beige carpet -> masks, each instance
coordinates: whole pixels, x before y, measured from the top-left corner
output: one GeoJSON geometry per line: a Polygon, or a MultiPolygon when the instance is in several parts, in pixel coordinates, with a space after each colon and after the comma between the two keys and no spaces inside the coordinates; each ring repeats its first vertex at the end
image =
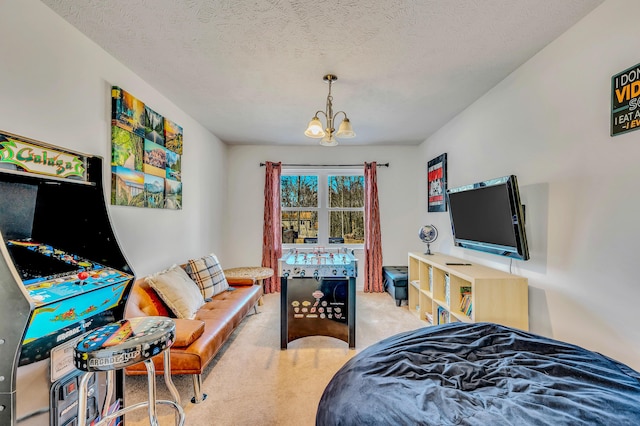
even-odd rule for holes
{"type": "MultiPolygon", "coordinates": [[[[287,350],[280,350],[280,294],[266,295],[258,314],[247,317],[218,354],[203,375],[203,388],[208,397],[202,404],[193,404],[189,401],[193,395],[192,380],[190,376],[174,376],[174,382],[181,396],[187,425],[314,425],[317,406],[325,387],[339,368],[354,355],[366,347],[382,339],[406,330],[411,330],[427,325],[409,312],[407,306],[397,307],[389,294],[357,292],[356,314],[356,350],[349,350],[346,342],[331,337],[309,336],[289,343],[287,350]]],[[[126,400],[128,405],[146,399],[146,376],[126,377],[126,400]]],[[[142,409],[127,414],[126,425],[148,425],[146,410],[142,409]]],[[[174,425],[172,410],[163,405],[158,407],[160,425],[174,425]]],[[[161,377],[158,377],[158,398],[169,399],[169,393],[161,377]]]]}

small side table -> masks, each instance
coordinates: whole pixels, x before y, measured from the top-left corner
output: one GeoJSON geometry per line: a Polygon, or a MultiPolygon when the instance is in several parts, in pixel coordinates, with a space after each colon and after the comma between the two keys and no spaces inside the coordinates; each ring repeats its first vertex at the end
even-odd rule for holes
{"type": "MultiPolygon", "coordinates": [[[[274,271],[272,268],[264,267],[237,267],[223,270],[225,277],[230,278],[243,278],[252,279],[260,285],[263,286],[263,280],[271,277],[274,275],[274,271]]],[[[262,306],[263,304],[262,296],[258,301],[258,305],[262,306]]]]}
{"type": "MultiPolygon", "coordinates": [[[[118,321],[98,328],[84,335],[74,348],[74,364],[76,368],[85,372],[80,381],[79,390],[78,413],[85,413],[87,403],[87,385],[94,372],[103,371],[107,373],[106,390],[106,399],[101,419],[96,425],[106,425],[112,419],[122,416],[128,412],[138,408],[147,407],[150,424],[156,426],[158,422],[156,412],[156,404],[168,404],[177,411],[176,424],[182,426],[185,420],[185,414],[180,404],[180,397],[171,379],[170,356],[170,348],[175,340],[175,324],[172,319],[164,317],[138,317],[118,321]],[[143,361],[147,369],[148,383],[148,400],[128,407],[122,407],[114,413],[108,413],[115,379],[115,371],[143,361]],[[161,352],[164,357],[164,380],[175,400],[156,400],[155,368],[151,358],[161,352]]],[[[84,416],[78,416],[78,426],[85,426],[84,416]]]]}

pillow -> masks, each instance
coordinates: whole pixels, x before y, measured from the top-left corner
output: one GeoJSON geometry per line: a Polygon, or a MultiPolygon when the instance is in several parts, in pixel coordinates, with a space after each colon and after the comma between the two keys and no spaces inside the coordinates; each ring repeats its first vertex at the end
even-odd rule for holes
{"type": "Polygon", "coordinates": [[[145,294],[147,295],[150,306],[148,306],[143,310],[147,315],[152,316],[162,316],[169,317],[169,311],[166,305],[162,300],[156,291],[149,287],[145,286],[143,289],[145,294]]]}
{"type": "Polygon", "coordinates": [[[200,289],[203,298],[207,299],[228,289],[229,285],[225,277],[222,269],[217,258],[214,254],[202,258],[189,260],[185,268],[187,273],[200,289]]]}
{"type": "Polygon", "coordinates": [[[193,319],[198,309],[204,304],[204,300],[196,284],[190,278],[184,270],[176,265],[166,270],[146,277],[146,281],[158,294],[172,312],[179,318],[193,319]]]}

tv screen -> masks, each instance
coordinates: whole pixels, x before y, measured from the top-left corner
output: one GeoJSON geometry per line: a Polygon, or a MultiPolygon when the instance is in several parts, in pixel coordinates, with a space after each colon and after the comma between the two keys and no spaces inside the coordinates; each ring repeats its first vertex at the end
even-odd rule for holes
{"type": "Polygon", "coordinates": [[[457,246],[528,261],[529,255],[524,224],[524,214],[520,199],[516,176],[511,175],[446,190],[454,240],[457,246]]]}

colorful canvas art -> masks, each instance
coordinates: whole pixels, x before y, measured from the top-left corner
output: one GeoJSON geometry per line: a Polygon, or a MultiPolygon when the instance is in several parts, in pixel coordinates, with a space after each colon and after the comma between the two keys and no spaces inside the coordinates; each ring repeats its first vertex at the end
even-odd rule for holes
{"type": "Polygon", "coordinates": [[[148,174],[144,174],[144,189],[145,207],[152,208],[164,208],[164,193],[165,187],[164,183],[165,179],[164,178],[148,174]]]}
{"type": "Polygon", "coordinates": [[[145,200],[144,195],[144,174],[128,168],[119,166],[112,166],[112,173],[111,204],[118,205],[140,207],[144,207],[145,200]]]}
{"type": "Polygon", "coordinates": [[[165,134],[165,144],[166,148],[180,155],[184,154],[183,153],[183,130],[180,126],[165,118],[164,124],[165,134]]]}
{"type": "Polygon", "coordinates": [[[112,87],[112,118],[113,124],[126,130],[134,133],[144,138],[145,131],[144,124],[145,104],[134,96],[118,87],[112,87]]]}
{"type": "Polygon", "coordinates": [[[157,144],[147,140],[144,140],[144,153],[143,170],[146,174],[150,174],[164,178],[166,175],[166,152],[165,148],[157,144]]]}
{"type": "Polygon", "coordinates": [[[145,126],[145,140],[148,140],[164,147],[165,142],[164,133],[164,119],[161,115],[157,113],[147,106],[145,106],[144,124],[145,126]]]}
{"type": "Polygon", "coordinates": [[[166,150],[166,178],[178,181],[181,181],[181,155],[169,150],[166,150]]]}
{"type": "Polygon", "coordinates": [[[165,208],[169,209],[180,210],[182,209],[182,182],[176,181],[169,179],[165,179],[165,208]]]}
{"type": "Polygon", "coordinates": [[[112,157],[111,161],[112,173],[111,204],[115,205],[178,210],[182,210],[182,185],[181,166],[183,137],[182,127],[167,119],[121,88],[114,86],[112,90],[112,157]]]}
{"type": "Polygon", "coordinates": [[[116,126],[112,126],[112,157],[111,166],[119,166],[137,171],[142,171],[143,161],[143,141],[141,137],[135,134],[116,126]]]}

